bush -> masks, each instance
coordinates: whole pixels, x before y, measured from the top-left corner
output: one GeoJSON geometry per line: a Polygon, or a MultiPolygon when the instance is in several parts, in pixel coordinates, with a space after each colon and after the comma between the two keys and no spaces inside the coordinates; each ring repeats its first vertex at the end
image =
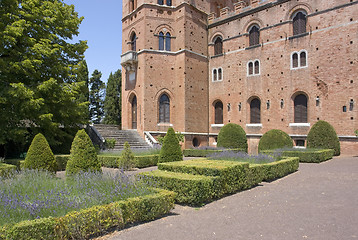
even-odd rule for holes
{"type": "MultiPolygon", "coordinates": [[[[150,155],[134,156],[134,167],[139,168],[143,168],[152,166],[156,166],[158,162],[159,154],[154,154],[156,155],[150,155]]],[[[103,167],[113,168],[117,168],[119,166],[121,159],[120,161],[120,156],[101,155],[97,155],[103,167]]]]}
{"type": "Polygon", "coordinates": [[[120,156],[114,156],[102,155],[98,155],[98,158],[101,164],[101,166],[109,168],[118,168],[120,160],[120,156]]]}
{"type": "Polygon", "coordinates": [[[14,165],[7,164],[3,163],[0,163],[0,177],[7,177],[11,175],[15,170],[16,172],[16,168],[18,168],[14,165]]]}
{"type": "Polygon", "coordinates": [[[135,222],[153,220],[169,212],[174,206],[174,201],[175,193],[164,190],[156,189],[154,193],[139,197],[131,198],[121,201],[114,202],[106,205],[95,206],[90,208],[71,212],[62,217],[56,218],[51,217],[25,221],[12,225],[6,225],[0,228],[0,239],[42,239],[46,240],[59,239],[86,239],[94,235],[105,232],[108,228],[117,227],[122,228],[127,225],[135,222]]]}
{"type": "Polygon", "coordinates": [[[160,153],[159,159],[158,162],[168,162],[179,161],[183,160],[183,157],[179,142],[177,138],[173,129],[174,128],[169,128],[165,137],[163,143],[160,153]]]}
{"type": "Polygon", "coordinates": [[[288,134],[281,130],[276,129],[272,129],[272,130],[267,131],[261,138],[259,142],[258,149],[259,153],[263,150],[267,150],[281,148],[287,147],[289,148],[293,147],[293,142],[291,138],[288,134]]]}
{"type": "Polygon", "coordinates": [[[319,163],[327,160],[332,159],[334,153],[334,149],[301,149],[303,150],[297,149],[288,150],[286,149],[278,149],[274,150],[266,150],[261,152],[267,154],[280,153],[282,157],[283,156],[292,157],[297,157],[299,158],[299,162],[310,163],[319,163]]]}
{"type": "Polygon", "coordinates": [[[192,205],[200,205],[204,203],[212,200],[215,196],[215,184],[219,177],[213,177],[197,175],[188,174],[184,173],[170,172],[158,170],[149,172],[141,173],[140,176],[146,176],[155,181],[158,187],[173,191],[177,193],[175,200],[179,203],[182,203],[192,205]]]}
{"type": "Polygon", "coordinates": [[[340,155],[340,143],[337,135],[332,125],[325,121],[320,120],[313,125],[309,132],[307,136],[307,147],[310,148],[332,149],[334,149],[334,155],[336,156],[340,155]]]}
{"type": "Polygon", "coordinates": [[[70,155],[55,155],[55,157],[57,164],[57,171],[64,171],[66,168],[67,163],[70,157],[70,155]]]}
{"type": "Polygon", "coordinates": [[[6,159],[5,158],[4,163],[16,166],[16,170],[20,170],[21,169],[20,166],[20,161],[23,161],[23,159],[6,159]]]}
{"type": "MultiPolygon", "coordinates": [[[[206,157],[211,155],[214,153],[216,153],[226,151],[226,149],[184,149],[183,151],[183,155],[186,157],[206,157]]],[[[230,149],[230,151],[237,152],[244,152],[248,149],[230,149]]]]}
{"type": "Polygon", "coordinates": [[[298,170],[299,164],[299,158],[297,157],[288,157],[290,158],[285,158],[279,161],[274,162],[270,163],[262,164],[262,166],[264,170],[264,176],[263,181],[272,181],[278,178],[280,178],[294,172],[298,170]]]}
{"type": "Polygon", "coordinates": [[[246,174],[249,167],[249,163],[244,163],[229,161],[212,160],[202,159],[197,159],[193,160],[190,160],[178,162],[166,163],[162,163],[158,164],[158,169],[160,170],[185,173],[197,175],[214,176],[221,178],[218,182],[217,189],[215,189],[215,197],[219,197],[225,194],[233,193],[243,189],[246,187],[246,174]]]}
{"type": "Polygon", "coordinates": [[[124,169],[126,170],[130,169],[134,167],[134,155],[130,148],[130,146],[128,142],[125,142],[123,151],[122,151],[119,164],[119,167],[124,169]]]}
{"type": "Polygon", "coordinates": [[[39,169],[46,170],[52,172],[56,172],[57,167],[55,158],[47,141],[45,137],[40,133],[34,137],[34,138],[27,152],[24,164],[24,168],[33,169],[39,169]]]}
{"type": "Polygon", "coordinates": [[[217,146],[218,147],[231,148],[235,148],[244,149],[245,152],[247,152],[248,145],[247,142],[246,134],[244,130],[241,126],[238,125],[233,123],[229,123],[222,127],[218,135],[217,146]]]}
{"type": "Polygon", "coordinates": [[[355,129],[355,134],[358,138],[358,129],[356,131],[355,129]]]}
{"type": "Polygon", "coordinates": [[[105,139],[105,145],[107,149],[113,149],[115,146],[116,140],[114,139],[105,139]]]}
{"type": "Polygon", "coordinates": [[[66,166],[66,174],[73,174],[77,173],[81,171],[101,171],[101,165],[97,157],[96,151],[90,139],[85,130],[79,130],[76,135],[73,141],[71,148],[71,154],[66,166]]]}

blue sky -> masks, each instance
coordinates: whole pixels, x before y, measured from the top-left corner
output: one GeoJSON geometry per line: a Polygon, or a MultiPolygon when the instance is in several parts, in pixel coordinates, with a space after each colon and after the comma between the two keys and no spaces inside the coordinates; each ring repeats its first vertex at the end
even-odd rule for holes
{"type": "Polygon", "coordinates": [[[64,2],[69,5],[73,4],[75,7],[75,11],[79,13],[79,16],[83,16],[84,18],[79,30],[79,35],[74,37],[74,41],[83,40],[87,40],[88,48],[85,55],[90,75],[91,76],[94,70],[97,69],[102,72],[102,81],[107,82],[109,74],[121,68],[120,64],[122,28],[121,22],[122,16],[122,0],[65,0],[64,2]]]}

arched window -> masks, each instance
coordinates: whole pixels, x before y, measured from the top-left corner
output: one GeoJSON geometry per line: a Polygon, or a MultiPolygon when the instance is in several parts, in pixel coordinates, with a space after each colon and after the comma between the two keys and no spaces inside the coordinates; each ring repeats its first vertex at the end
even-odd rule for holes
{"type": "Polygon", "coordinates": [[[172,0],[167,0],[166,3],[167,6],[172,6],[172,0]]]}
{"type": "Polygon", "coordinates": [[[260,75],[260,64],[259,60],[252,60],[254,61],[249,61],[247,65],[247,75],[250,76],[256,75],[260,75]]]}
{"type": "Polygon", "coordinates": [[[129,3],[129,12],[132,12],[134,9],[134,0],[130,0],[129,3]]]}
{"type": "Polygon", "coordinates": [[[259,28],[257,25],[255,25],[251,27],[249,31],[249,46],[254,46],[259,44],[260,37],[259,28]]]}
{"type": "Polygon", "coordinates": [[[165,50],[167,51],[171,51],[171,36],[169,32],[167,32],[165,38],[165,50]]]}
{"type": "Polygon", "coordinates": [[[292,68],[298,68],[299,67],[298,60],[298,53],[293,53],[292,56],[292,68]]]}
{"type": "Polygon", "coordinates": [[[307,97],[303,94],[298,94],[294,99],[294,122],[297,123],[307,123],[307,97]]]}
{"type": "Polygon", "coordinates": [[[222,38],[220,36],[216,37],[216,38],[214,42],[214,55],[217,55],[222,54],[223,50],[222,38]]]}
{"type": "Polygon", "coordinates": [[[255,66],[254,70],[254,74],[256,75],[259,75],[260,73],[260,65],[258,60],[257,59],[254,63],[254,68],[255,66]]]}
{"type": "Polygon", "coordinates": [[[250,103],[250,123],[261,123],[261,118],[260,113],[261,103],[259,99],[258,98],[254,98],[250,103]]]}
{"type": "Polygon", "coordinates": [[[164,0],[158,0],[158,4],[161,5],[165,4],[164,3],[164,0]]]}
{"type": "Polygon", "coordinates": [[[303,50],[300,54],[300,67],[305,67],[306,65],[306,52],[304,51],[303,50]]]}
{"type": "Polygon", "coordinates": [[[251,60],[248,64],[248,75],[253,75],[253,63],[251,60]]]}
{"type": "Polygon", "coordinates": [[[132,129],[137,129],[137,100],[136,96],[134,96],[131,102],[132,112],[131,111],[132,123],[132,129]]]}
{"type": "Polygon", "coordinates": [[[217,81],[218,80],[217,75],[217,69],[213,69],[213,81],[217,81]]]}
{"type": "Polygon", "coordinates": [[[159,35],[159,50],[164,50],[164,36],[163,32],[160,32],[159,35]]]}
{"type": "Polygon", "coordinates": [[[222,79],[222,68],[219,68],[218,71],[218,81],[221,81],[222,79]]]}
{"type": "Polygon", "coordinates": [[[307,67],[307,51],[303,49],[304,50],[298,51],[300,52],[295,52],[291,53],[291,67],[292,69],[303,68],[307,67]]]}
{"type": "Polygon", "coordinates": [[[223,124],[223,103],[221,101],[217,101],[215,104],[215,124],[223,124]]]}
{"type": "Polygon", "coordinates": [[[135,32],[133,32],[130,41],[131,39],[130,45],[131,43],[131,49],[132,51],[136,51],[136,36],[135,32]]]}
{"type": "Polygon", "coordinates": [[[297,12],[293,18],[293,35],[298,35],[304,33],[306,33],[306,14],[302,12],[297,12]]]}
{"type": "Polygon", "coordinates": [[[170,100],[168,96],[169,95],[164,94],[160,96],[159,103],[159,123],[170,123],[170,100]]]}

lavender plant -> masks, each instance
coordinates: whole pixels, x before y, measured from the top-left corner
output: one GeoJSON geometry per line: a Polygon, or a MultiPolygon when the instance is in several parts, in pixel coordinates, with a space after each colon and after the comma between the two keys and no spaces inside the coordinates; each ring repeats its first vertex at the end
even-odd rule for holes
{"type": "Polygon", "coordinates": [[[251,155],[244,152],[237,152],[231,151],[227,150],[229,151],[216,152],[212,154],[208,157],[210,160],[227,160],[232,161],[247,162],[255,164],[260,164],[273,162],[279,160],[281,154],[277,153],[268,155],[265,154],[251,155]]]}
{"type": "Polygon", "coordinates": [[[144,181],[138,181],[132,176],[128,176],[121,172],[115,175],[103,174],[96,172],[81,172],[65,180],[59,179],[49,172],[36,170],[29,170],[17,173],[11,178],[4,178],[0,179],[0,225],[15,223],[20,221],[51,216],[55,217],[62,216],[71,211],[90,207],[96,205],[100,205],[132,197],[144,195],[153,192],[144,181]]]}

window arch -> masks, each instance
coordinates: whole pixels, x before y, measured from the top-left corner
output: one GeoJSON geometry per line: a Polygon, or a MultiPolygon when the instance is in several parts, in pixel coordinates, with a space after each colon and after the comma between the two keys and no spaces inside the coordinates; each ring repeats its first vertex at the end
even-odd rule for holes
{"type": "Polygon", "coordinates": [[[307,97],[303,94],[298,94],[294,99],[294,122],[297,123],[307,123],[307,97]]]}
{"type": "Polygon", "coordinates": [[[297,35],[301,34],[306,33],[306,29],[307,15],[305,12],[301,11],[300,11],[296,13],[295,13],[293,17],[293,35],[297,35]]]}
{"type": "Polygon", "coordinates": [[[254,46],[259,44],[260,38],[259,26],[258,25],[254,25],[250,27],[249,32],[249,46],[254,46]]]}
{"type": "Polygon", "coordinates": [[[214,41],[214,55],[218,55],[223,53],[223,42],[221,36],[217,36],[214,41]]]}
{"type": "Polygon", "coordinates": [[[251,100],[250,105],[250,123],[254,123],[253,124],[257,123],[261,123],[261,103],[259,99],[257,98],[255,98],[251,100]]]}
{"type": "Polygon", "coordinates": [[[165,35],[162,30],[158,35],[159,39],[159,50],[171,51],[171,35],[168,31],[165,35]]]}
{"type": "Polygon", "coordinates": [[[136,38],[137,40],[136,34],[134,31],[131,35],[130,41],[131,49],[132,51],[136,51],[136,38]]]}
{"type": "Polygon", "coordinates": [[[137,129],[137,97],[134,95],[131,101],[131,111],[132,125],[132,129],[137,129]]]}
{"type": "Polygon", "coordinates": [[[172,0],[166,0],[166,5],[168,6],[172,6],[172,0]]]}
{"type": "Polygon", "coordinates": [[[167,51],[171,51],[171,36],[169,32],[167,32],[165,36],[165,50],[167,51]]]}
{"type": "Polygon", "coordinates": [[[159,50],[164,50],[164,36],[163,32],[160,32],[159,35],[159,50]]]}
{"type": "Polygon", "coordinates": [[[223,103],[221,101],[217,101],[214,106],[215,110],[215,124],[223,124],[223,103]]]}
{"type": "Polygon", "coordinates": [[[164,0],[158,0],[158,4],[160,5],[164,5],[164,0]]]}
{"type": "Polygon", "coordinates": [[[162,94],[159,99],[159,123],[170,123],[170,100],[167,94],[162,94]]]}
{"type": "Polygon", "coordinates": [[[298,52],[295,52],[297,51],[291,53],[291,69],[295,69],[308,67],[307,66],[307,51],[303,49],[298,52]]]}
{"type": "Polygon", "coordinates": [[[260,75],[260,61],[258,60],[250,60],[252,61],[248,61],[247,66],[247,76],[253,76],[260,75]]]}

